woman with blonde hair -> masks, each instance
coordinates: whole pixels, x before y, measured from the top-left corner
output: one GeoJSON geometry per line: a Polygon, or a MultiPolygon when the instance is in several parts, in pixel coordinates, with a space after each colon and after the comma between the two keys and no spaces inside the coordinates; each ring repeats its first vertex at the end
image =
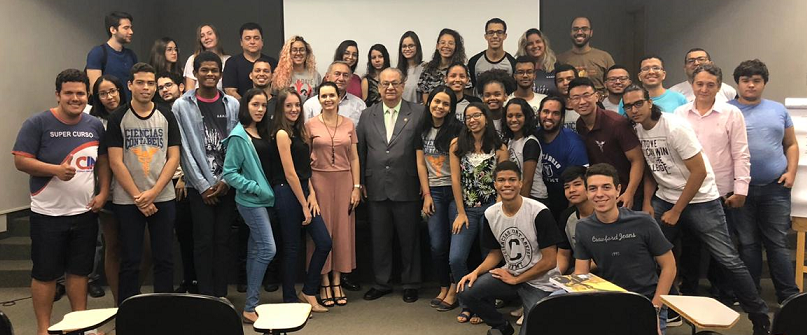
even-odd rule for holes
{"type": "Polygon", "coordinates": [[[313,92],[321,82],[322,78],[316,69],[316,61],[311,46],[303,37],[296,35],[287,40],[280,52],[278,64],[277,68],[274,72],[272,87],[273,91],[279,91],[284,88],[291,87],[300,95],[303,103],[310,97],[314,95],[313,92]]]}
{"type": "Polygon", "coordinates": [[[554,52],[551,48],[549,38],[536,28],[529,28],[519,39],[516,57],[528,55],[536,58],[538,61],[536,65],[536,76],[535,83],[533,87],[533,92],[548,95],[558,95],[555,83],[555,76],[554,71],[558,63],[554,52]]]}
{"type": "MultiPolygon", "coordinates": [[[[202,24],[197,29],[197,41],[194,52],[187,60],[184,69],[185,85],[186,91],[198,87],[196,78],[193,72],[193,66],[195,57],[203,51],[210,51],[216,54],[221,58],[222,64],[222,73],[224,70],[224,65],[231,55],[227,55],[223,48],[220,44],[218,31],[212,24],[202,24]]],[[[219,90],[223,90],[221,81],[220,79],[217,85],[219,90]]]]}

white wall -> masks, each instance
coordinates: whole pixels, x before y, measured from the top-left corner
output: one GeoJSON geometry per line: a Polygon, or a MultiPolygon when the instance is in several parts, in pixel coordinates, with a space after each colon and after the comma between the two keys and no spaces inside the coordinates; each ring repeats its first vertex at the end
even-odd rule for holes
{"type": "Polygon", "coordinates": [[[286,39],[294,35],[301,35],[311,44],[317,63],[318,71],[324,75],[337,47],[343,40],[352,39],[357,42],[359,49],[358,75],[366,73],[367,55],[370,47],[377,43],[383,44],[390,54],[392,67],[397,64],[400,35],[409,30],[416,32],[421,40],[424,61],[430,60],[435,48],[439,31],[444,28],[456,29],[463,38],[468,59],[488,47],[484,35],[485,22],[494,16],[502,19],[508,24],[508,37],[505,43],[505,50],[514,54],[519,36],[529,28],[539,27],[539,0],[497,0],[494,7],[488,0],[412,0],[403,2],[395,0],[352,0],[348,6],[342,2],[327,0],[284,1],[285,33],[286,39]]]}
{"type": "Polygon", "coordinates": [[[155,16],[146,14],[151,11],[156,0],[134,2],[119,0],[101,1],[79,0],[64,1],[54,0],[1,0],[0,29],[4,33],[0,41],[0,59],[4,60],[0,71],[0,89],[3,93],[3,107],[0,113],[0,140],[6,151],[0,158],[0,174],[2,178],[2,191],[0,195],[0,213],[24,208],[29,205],[28,175],[16,170],[10,152],[21,124],[31,115],[55,106],[55,77],[62,70],[68,68],[84,69],[87,51],[107,40],[102,19],[106,13],[114,9],[127,11],[133,14],[135,34],[131,47],[142,57],[146,55],[152,41],[145,42],[140,36],[152,36],[157,28],[155,16]]]}

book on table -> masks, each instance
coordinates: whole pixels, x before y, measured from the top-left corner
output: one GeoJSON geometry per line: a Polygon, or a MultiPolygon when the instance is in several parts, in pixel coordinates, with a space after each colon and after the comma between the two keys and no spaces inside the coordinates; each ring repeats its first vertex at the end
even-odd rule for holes
{"type": "Polygon", "coordinates": [[[550,278],[550,282],[568,292],[590,292],[607,291],[626,292],[626,290],[612,283],[593,274],[573,274],[571,275],[561,275],[550,278]]]}

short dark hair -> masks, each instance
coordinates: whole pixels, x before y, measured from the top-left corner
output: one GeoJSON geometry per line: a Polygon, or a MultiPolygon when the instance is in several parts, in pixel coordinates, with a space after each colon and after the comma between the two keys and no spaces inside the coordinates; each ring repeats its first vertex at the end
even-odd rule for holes
{"type": "Polygon", "coordinates": [[[258,23],[252,22],[247,22],[242,25],[239,30],[239,38],[240,40],[243,36],[243,32],[247,30],[258,30],[258,31],[262,38],[263,31],[262,28],[258,23]]]}
{"type": "Polygon", "coordinates": [[[576,68],[573,66],[569,64],[561,64],[557,66],[556,65],[554,73],[556,73],[555,74],[568,71],[572,71],[574,74],[575,78],[579,78],[579,74],[576,68]]]}
{"type": "Polygon", "coordinates": [[[561,174],[561,179],[563,183],[571,182],[578,178],[579,178],[585,182],[587,169],[585,166],[574,165],[566,168],[561,174]]]}
{"type": "Polygon", "coordinates": [[[156,72],[154,68],[149,64],[144,62],[141,62],[134,64],[130,70],[130,73],[132,77],[133,78],[136,73],[146,72],[149,73],[155,74],[155,78],[156,76],[156,72]]]}
{"type": "Polygon", "coordinates": [[[710,55],[707,51],[701,48],[697,47],[695,47],[686,52],[684,62],[685,60],[685,65],[689,54],[696,51],[701,51],[705,53],[706,53],[708,59],[711,60],[711,56],[710,55]]]}
{"type": "Polygon", "coordinates": [[[120,11],[113,11],[105,16],[105,28],[109,38],[112,34],[110,28],[118,29],[120,25],[120,20],[124,19],[128,19],[129,21],[133,23],[133,19],[132,15],[126,12],[120,11]]]}
{"type": "Polygon", "coordinates": [[[568,90],[570,93],[573,88],[582,86],[586,86],[591,87],[596,93],[596,89],[593,82],[589,78],[585,77],[578,77],[571,81],[569,85],[568,90]]]}
{"type": "Polygon", "coordinates": [[[700,64],[693,72],[693,78],[701,72],[706,72],[713,75],[717,77],[718,83],[720,85],[723,81],[723,77],[721,68],[713,64],[700,64]]]}
{"type": "MultiPolygon", "coordinates": [[[[540,111],[542,111],[546,102],[551,101],[557,101],[560,105],[561,119],[561,123],[560,127],[563,127],[563,124],[565,124],[566,104],[566,99],[555,95],[549,95],[542,99],[539,106],[538,113],[540,116],[540,111]]],[[[537,123],[541,128],[540,120],[538,120],[537,123]]]]}
{"type": "Polygon", "coordinates": [[[518,56],[515,61],[515,64],[526,63],[530,63],[534,65],[535,65],[539,62],[538,61],[535,57],[527,55],[523,55],[525,56],[518,56]]]}
{"type": "MultiPolygon", "coordinates": [[[[274,72],[274,68],[272,66],[272,61],[269,59],[265,57],[260,57],[253,63],[253,67],[254,69],[254,65],[260,62],[261,63],[265,63],[269,64],[271,73],[272,72],[274,72]]],[[[250,72],[252,71],[251,69],[250,72]]]]}
{"type": "Polygon", "coordinates": [[[490,24],[502,24],[505,32],[506,34],[507,29],[507,25],[505,21],[497,17],[493,18],[492,18],[486,22],[485,27],[485,33],[487,33],[487,29],[490,24]]]}
{"type": "Polygon", "coordinates": [[[512,171],[516,173],[520,181],[522,177],[521,171],[517,163],[514,162],[509,160],[506,160],[506,161],[498,163],[497,164],[493,172],[494,179],[495,179],[499,172],[506,171],[512,171]]]}
{"type": "Polygon", "coordinates": [[[77,82],[84,83],[87,91],[89,94],[89,80],[86,74],[82,71],[75,69],[67,69],[62,71],[57,75],[55,83],[56,92],[61,92],[62,87],[63,83],[72,82],[77,82]]]}
{"type": "Polygon", "coordinates": [[[158,80],[162,78],[168,78],[176,85],[178,85],[184,83],[180,74],[172,72],[162,71],[156,75],[156,80],[158,80]]]}
{"type": "Polygon", "coordinates": [[[618,172],[612,165],[605,163],[599,163],[591,166],[586,170],[586,177],[584,181],[588,187],[587,179],[592,176],[599,175],[607,176],[612,178],[614,186],[620,185],[618,172]]]}
{"type": "Polygon", "coordinates": [[[603,82],[606,82],[607,80],[608,75],[611,71],[620,69],[625,71],[629,73],[628,74],[630,77],[630,73],[629,71],[626,67],[617,64],[610,67],[604,72],[603,77],[603,82]]]}
{"type": "MultiPolygon", "coordinates": [[[[650,102],[651,100],[648,90],[641,86],[634,84],[632,84],[625,88],[623,95],[623,100],[626,93],[637,91],[642,92],[643,98],[646,102],[650,102]]],[[[651,119],[655,121],[659,120],[662,114],[662,111],[658,105],[652,104],[651,109],[651,119]]],[[[632,120],[629,122],[634,123],[632,120]]]]}
{"type": "Polygon", "coordinates": [[[747,60],[740,63],[734,70],[733,75],[735,83],[739,83],[739,79],[744,76],[749,77],[756,75],[760,75],[763,79],[764,83],[768,84],[767,83],[769,79],[769,72],[765,63],[764,63],[758,59],[751,60],[747,60]]]}
{"type": "Polygon", "coordinates": [[[485,72],[479,75],[477,79],[477,86],[476,88],[479,95],[483,95],[484,87],[491,83],[499,83],[502,87],[507,95],[508,95],[515,91],[517,85],[514,78],[510,75],[505,70],[497,69],[493,69],[485,72]]]}
{"type": "MultiPolygon", "coordinates": [[[[247,126],[253,121],[249,111],[249,102],[257,95],[264,95],[268,102],[268,97],[264,90],[257,88],[251,88],[245,92],[244,96],[241,98],[239,107],[238,120],[242,125],[247,126]]],[[[269,120],[269,111],[266,111],[265,116],[263,120],[269,120]]],[[[258,127],[259,129],[262,127],[258,127]]]]}
{"type": "Polygon", "coordinates": [[[663,67],[665,62],[663,58],[660,56],[656,54],[649,54],[640,59],[640,60],[639,64],[641,68],[641,63],[649,59],[657,59],[662,63],[662,67],[663,67]]]}
{"type": "Polygon", "coordinates": [[[218,55],[211,51],[202,51],[194,58],[193,67],[193,73],[198,72],[200,67],[203,62],[214,62],[218,65],[220,72],[222,69],[222,63],[221,59],[218,55]]]}
{"type": "Polygon", "coordinates": [[[575,16],[570,22],[570,26],[572,26],[574,21],[580,18],[586,19],[589,23],[589,26],[592,30],[593,28],[593,22],[589,17],[583,16],[575,16]]]}

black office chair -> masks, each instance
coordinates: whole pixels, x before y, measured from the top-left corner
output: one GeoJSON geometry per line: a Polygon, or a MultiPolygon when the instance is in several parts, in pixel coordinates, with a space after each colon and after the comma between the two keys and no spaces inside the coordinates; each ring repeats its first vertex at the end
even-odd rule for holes
{"type": "Polygon", "coordinates": [[[116,335],[166,335],[183,334],[206,335],[243,335],[243,328],[239,314],[231,303],[226,300],[202,295],[166,293],[156,293],[138,295],[127,299],[121,304],[117,314],[116,327],[116,335]]]}
{"type": "Polygon", "coordinates": [[[525,333],[531,335],[588,334],[652,335],[657,333],[657,315],[651,301],[640,294],[620,292],[595,292],[591,293],[572,293],[547,297],[534,306],[524,320],[525,333]]]}
{"type": "Polygon", "coordinates": [[[781,309],[775,316],[773,321],[771,334],[776,335],[780,335],[803,334],[807,328],[807,318],[804,317],[807,315],[807,291],[793,296],[784,301],[781,309]]]}
{"type": "Polygon", "coordinates": [[[6,315],[1,311],[0,312],[0,335],[14,335],[13,328],[10,321],[6,315]]]}

